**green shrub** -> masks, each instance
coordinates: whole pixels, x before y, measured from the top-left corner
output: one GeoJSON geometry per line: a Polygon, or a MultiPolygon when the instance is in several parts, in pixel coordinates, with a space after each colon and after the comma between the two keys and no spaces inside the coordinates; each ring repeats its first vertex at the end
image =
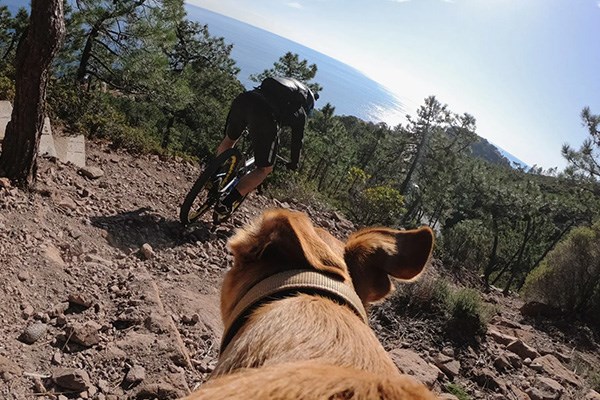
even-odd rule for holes
{"type": "Polygon", "coordinates": [[[486,328],[493,311],[490,307],[483,302],[478,292],[474,289],[464,288],[454,289],[445,278],[420,279],[414,282],[400,285],[391,300],[396,310],[437,311],[441,311],[448,322],[455,322],[459,324],[465,324],[460,330],[465,332],[468,336],[480,335],[486,332],[486,328]]]}
{"type": "Polygon", "coordinates": [[[160,145],[160,141],[156,138],[147,134],[143,129],[131,127],[124,125],[115,125],[110,131],[106,133],[105,137],[111,140],[114,147],[127,149],[130,152],[134,154],[146,154],[150,153],[161,154],[163,151],[160,145]]]}
{"type": "Polygon", "coordinates": [[[495,310],[490,306],[484,303],[477,290],[466,288],[456,288],[445,278],[436,276],[431,271],[425,271],[426,275],[415,281],[398,285],[396,291],[389,299],[384,308],[384,313],[416,315],[420,317],[425,316],[440,325],[441,330],[446,337],[458,343],[476,343],[487,330],[487,325],[495,310]]]}
{"type": "Polygon", "coordinates": [[[101,113],[103,109],[102,105],[92,100],[92,94],[83,90],[74,83],[75,78],[53,79],[51,78],[48,85],[47,96],[48,111],[52,119],[60,119],[66,126],[72,130],[78,130],[77,123],[89,109],[101,113]]]}
{"type": "Polygon", "coordinates": [[[372,187],[366,188],[350,196],[351,212],[359,224],[368,225],[376,224],[387,225],[394,225],[406,210],[403,208],[404,204],[404,198],[398,190],[386,185],[372,187]]]}
{"type": "Polygon", "coordinates": [[[450,293],[446,304],[449,316],[447,324],[448,331],[447,334],[453,339],[460,342],[465,341],[471,341],[477,337],[484,335],[487,330],[487,325],[494,311],[483,302],[480,295],[476,290],[467,288],[462,288],[450,293]]]}
{"type": "Polygon", "coordinates": [[[600,223],[590,227],[580,227],[573,230],[547,255],[538,268],[534,269],[527,277],[522,292],[527,301],[538,301],[558,308],[565,312],[580,316],[595,323],[600,323],[600,223]]]}
{"type": "Polygon", "coordinates": [[[409,309],[417,311],[434,311],[445,312],[447,303],[453,290],[447,280],[443,278],[426,278],[422,278],[416,281],[399,285],[396,292],[391,299],[396,310],[404,310],[409,309]]]}
{"type": "Polygon", "coordinates": [[[455,396],[460,400],[470,400],[471,398],[468,394],[463,387],[455,383],[447,383],[445,386],[446,391],[451,394],[455,396]]]}
{"type": "Polygon", "coordinates": [[[488,323],[491,310],[484,304],[479,293],[476,290],[468,288],[463,288],[451,293],[447,302],[451,316],[457,319],[475,317],[484,323],[488,323]]]}
{"type": "Polygon", "coordinates": [[[263,189],[266,194],[281,201],[288,202],[292,201],[296,202],[319,209],[327,208],[331,200],[319,193],[314,182],[308,181],[298,174],[287,171],[280,165],[275,168],[273,173],[269,176],[263,185],[263,189]]]}

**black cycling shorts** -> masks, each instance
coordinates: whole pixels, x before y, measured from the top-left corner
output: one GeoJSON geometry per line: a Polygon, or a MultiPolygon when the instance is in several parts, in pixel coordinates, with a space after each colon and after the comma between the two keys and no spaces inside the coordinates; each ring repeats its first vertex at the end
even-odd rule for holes
{"type": "Polygon", "coordinates": [[[233,140],[238,140],[245,128],[248,128],[252,140],[255,159],[255,165],[259,167],[268,167],[274,164],[278,146],[277,130],[278,130],[277,122],[270,107],[264,98],[260,94],[251,91],[240,94],[233,101],[227,119],[225,130],[226,136],[233,140]]]}

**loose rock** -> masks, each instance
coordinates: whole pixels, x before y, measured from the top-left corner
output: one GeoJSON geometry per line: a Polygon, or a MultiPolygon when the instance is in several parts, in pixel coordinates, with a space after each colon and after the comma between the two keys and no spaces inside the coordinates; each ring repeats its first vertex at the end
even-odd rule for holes
{"type": "Polygon", "coordinates": [[[65,327],[65,333],[68,339],[68,340],[86,347],[90,347],[95,345],[100,342],[99,331],[101,327],[100,325],[92,321],[89,321],[84,324],[80,324],[78,323],[65,327]]]}
{"type": "Polygon", "coordinates": [[[135,365],[128,371],[124,379],[124,382],[128,385],[132,386],[140,383],[144,380],[146,376],[146,372],[144,368],[142,366],[136,365],[135,365]]]}
{"type": "Polygon", "coordinates": [[[527,358],[534,359],[539,356],[539,353],[532,347],[520,340],[515,340],[507,345],[506,349],[518,355],[523,360],[527,358]]]}
{"type": "Polygon", "coordinates": [[[83,176],[90,179],[97,179],[103,176],[104,175],[104,171],[100,168],[94,167],[89,166],[89,167],[80,168],[79,173],[83,176]]]}
{"type": "Polygon", "coordinates": [[[27,344],[32,344],[41,338],[46,334],[48,330],[48,326],[45,324],[40,322],[36,322],[28,326],[24,331],[19,338],[20,341],[27,344]]]}
{"type": "Polygon", "coordinates": [[[146,243],[141,246],[141,247],[139,251],[143,259],[148,260],[152,259],[155,255],[155,253],[152,247],[147,243],[146,243]]]}
{"type": "Polygon", "coordinates": [[[90,389],[92,386],[89,375],[86,371],[79,369],[69,369],[61,368],[54,371],[52,375],[52,379],[57,385],[66,389],[77,391],[82,391],[90,389]]]}

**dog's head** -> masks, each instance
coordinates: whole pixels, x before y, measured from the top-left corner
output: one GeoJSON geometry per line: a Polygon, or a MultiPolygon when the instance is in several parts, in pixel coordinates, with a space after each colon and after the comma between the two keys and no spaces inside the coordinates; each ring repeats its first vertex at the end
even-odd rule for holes
{"type": "Polygon", "coordinates": [[[432,250],[433,242],[433,232],[427,226],[416,230],[401,231],[385,228],[370,228],[359,231],[351,235],[345,244],[323,229],[315,227],[306,214],[282,209],[268,210],[252,225],[241,230],[229,241],[229,246],[234,256],[234,265],[226,275],[223,283],[221,306],[224,320],[228,319],[233,307],[248,290],[258,282],[279,272],[295,269],[308,269],[317,271],[353,285],[364,305],[382,299],[394,289],[389,276],[403,280],[415,279],[423,270],[432,250]]]}

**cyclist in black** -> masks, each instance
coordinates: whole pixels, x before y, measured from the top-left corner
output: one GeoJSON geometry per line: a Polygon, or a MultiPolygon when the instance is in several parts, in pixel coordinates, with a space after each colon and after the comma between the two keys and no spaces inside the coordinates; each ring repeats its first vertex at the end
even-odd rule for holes
{"type": "Polygon", "coordinates": [[[298,166],[307,116],[311,113],[318,95],[313,93],[305,84],[293,78],[275,77],[265,79],[258,88],[240,94],[233,101],[227,119],[225,130],[225,136],[217,150],[217,155],[234,146],[246,127],[252,139],[256,169],[241,179],[234,189],[215,206],[215,221],[222,222],[230,217],[234,204],[239,201],[258,186],[272,172],[278,145],[278,130],[280,126],[289,126],[292,132],[291,149],[291,161],[286,165],[289,169],[296,170],[298,166]]]}

